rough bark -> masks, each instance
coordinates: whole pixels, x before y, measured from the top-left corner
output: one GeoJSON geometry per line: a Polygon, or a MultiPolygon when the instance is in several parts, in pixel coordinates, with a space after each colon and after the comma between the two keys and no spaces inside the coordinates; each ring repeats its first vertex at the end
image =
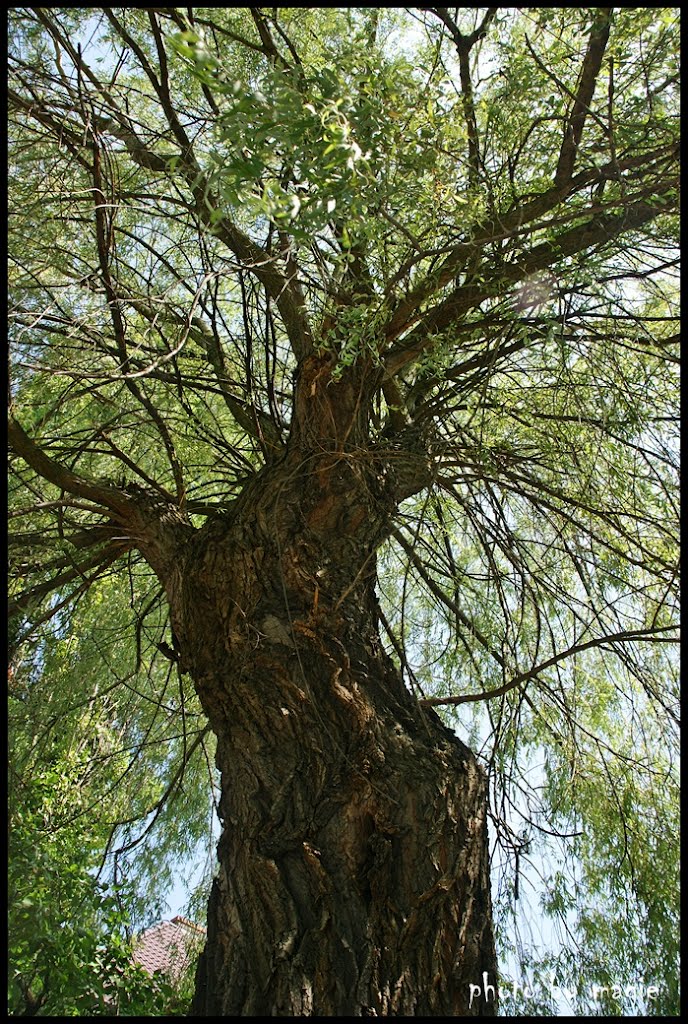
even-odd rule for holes
{"type": "Polygon", "coordinates": [[[372,645],[347,636],[345,645],[329,631],[310,637],[305,631],[291,654],[281,639],[262,644],[261,654],[223,686],[220,702],[228,709],[218,762],[224,776],[221,809],[225,830],[219,847],[220,871],[210,898],[207,947],[199,966],[194,1014],[205,1016],[321,1016],[462,1015],[467,1012],[470,983],[480,982],[483,970],[494,971],[486,848],[484,781],[469,751],[435,721],[422,717],[402,695],[394,669],[372,645]]]}
{"type": "Polygon", "coordinates": [[[429,710],[419,708],[378,640],[375,551],[386,535],[398,497],[412,486],[388,452],[358,446],[367,424],[357,421],[355,385],[331,380],[327,357],[303,364],[296,396],[294,428],[287,452],[252,481],[229,512],[196,531],[170,520],[168,546],[154,530],[147,555],[166,585],[182,667],[191,673],[217,739],[217,763],[222,775],[220,865],[210,898],[207,945],[199,964],[193,1016],[456,1015],[494,1013],[494,1003],[469,1005],[470,987],[495,970],[490,901],[484,777],[471,752],[429,710]]]}
{"type": "Polygon", "coordinates": [[[199,964],[193,1016],[493,1015],[495,1002],[470,999],[471,986],[496,980],[489,886],[485,779],[472,754],[429,708],[420,708],[379,642],[375,552],[390,532],[399,501],[431,482],[431,463],[422,433],[403,425],[384,443],[371,444],[367,416],[376,379],[369,367],[335,380],[331,355],[303,359],[296,379],[291,437],[285,450],[254,477],[231,507],[196,530],[169,493],[99,485],[70,473],[43,453],[13,420],[10,425],[15,447],[42,476],[107,508],[119,545],[139,548],[165,587],[181,670],[190,673],[217,739],[217,762],[222,777],[219,870],[209,902],[207,945],[199,964]]]}

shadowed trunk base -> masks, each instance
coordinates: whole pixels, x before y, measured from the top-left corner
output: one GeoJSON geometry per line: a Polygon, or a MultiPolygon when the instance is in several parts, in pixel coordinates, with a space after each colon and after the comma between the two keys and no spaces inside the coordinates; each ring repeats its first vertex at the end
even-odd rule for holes
{"type": "MultiPolygon", "coordinates": [[[[210,896],[207,945],[199,964],[193,1016],[437,1016],[494,1013],[494,1004],[469,1006],[471,984],[480,984],[485,970],[494,982],[495,963],[489,890],[485,780],[470,751],[430,712],[417,707],[385,653],[352,635],[344,642],[297,620],[276,639],[264,641],[242,671],[238,666],[230,681],[218,679],[214,707],[228,709],[218,740],[218,764],[222,773],[220,868],[210,896]]],[[[277,637],[279,619],[266,625],[277,637]]]]}

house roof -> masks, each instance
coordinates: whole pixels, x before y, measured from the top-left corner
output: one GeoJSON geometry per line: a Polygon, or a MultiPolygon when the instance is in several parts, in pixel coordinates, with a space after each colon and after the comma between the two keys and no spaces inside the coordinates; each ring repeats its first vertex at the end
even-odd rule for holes
{"type": "Polygon", "coordinates": [[[171,980],[177,980],[197,954],[206,934],[205,929],[179,916],[175,916],[171,921],[163,921],[142,933],[137,942],[134,952],[134,960],[152,975],[156,971],[162,971],[171,980]]]}

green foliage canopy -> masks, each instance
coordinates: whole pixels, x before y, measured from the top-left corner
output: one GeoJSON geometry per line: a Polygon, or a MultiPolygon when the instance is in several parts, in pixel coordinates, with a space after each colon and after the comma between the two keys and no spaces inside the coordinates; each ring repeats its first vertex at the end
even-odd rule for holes
{"type": "MultiPolygon", "coordinates": [[[[140,486],[180,505],[196,526],[229,506],[247,480],[282,452],[290,433],[294,377],[307,354],[331,353],[334,381],[358,371],[376,379],[368,450],[407,462],[418,443],[432,463],[432,483],[403,501],[380,562],[381,603],[389,646],[421,700],[436,705],[473,740],[490,774],[498,916],[506,962],[544,982],[549,970],[576,987],[579,1013],[632,1008],[632,1001],[591,1002],[588,982],[658,984],[661,994],[648,1010],[675,1013],[677,994],[676,854],[677,594],[677,397],[678,11],[672,8],[416,9],[39,9],[10,10],[10,301],[12,652],[19,685],[10,691],[17,774],[34,794],[18,818],[19,866],[29,857],[45,799],[58,807],[65,778],[81,795],[72,820],[97,823],[89,848],[137,852],[139,876],[157,877],[207,833],[212,751],[192,687],[178,667],[158,582],[102,510],[118,488],[140,486]],[[546,953],[521,937],[525,904],[561,929],[546,953]],[[59,757],[45,753],[57,736],[59,757]]],[[[68,816],[58,830],[82,891],[84,859],[68,816]]]]}

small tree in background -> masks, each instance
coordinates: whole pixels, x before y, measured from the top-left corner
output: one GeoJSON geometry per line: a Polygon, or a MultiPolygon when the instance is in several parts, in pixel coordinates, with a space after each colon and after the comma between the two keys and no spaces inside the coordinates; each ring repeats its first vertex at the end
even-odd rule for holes
{"type": "Polygon", "coordinates": [[[34,759],[24,740],[33,734],[27,710],[29,683],[13,670],[10,691],[10,720],[13,743],[9,768],[8,981],[8,1013],[12,1016],[160,1016],[188,1008],[179,997],[184,990],[162,978],[154,979],[134,963],[128,917],[119,893],[98,881],[97,872],[108,837],[97,812],[83,814],[93,796],[89,786],[96,745],[103,737],[103,728],[80,721],[79,738],[64,731],[65,718],[51,731],[50,753],[43,748],[40,758],[34,759]]]}

